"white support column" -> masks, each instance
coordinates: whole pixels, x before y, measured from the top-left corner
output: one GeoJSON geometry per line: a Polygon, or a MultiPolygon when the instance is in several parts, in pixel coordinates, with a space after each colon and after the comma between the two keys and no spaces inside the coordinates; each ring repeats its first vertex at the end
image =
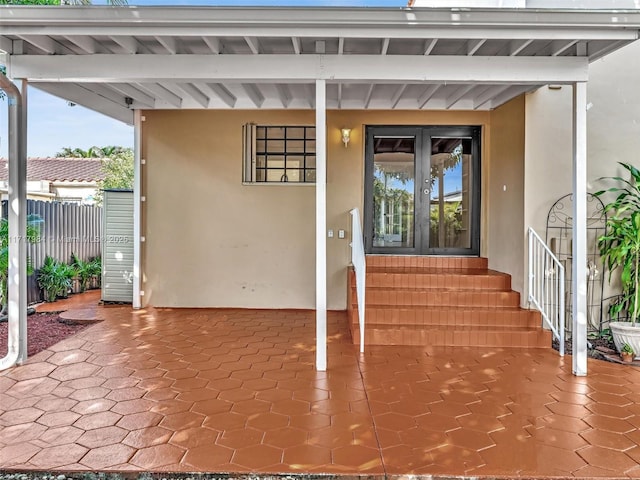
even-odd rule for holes
{"type": "Polygon", "coordinates": [[[587,237],[586,233],[587,211],[586,203],[587,167],[587,82],[576,82],[573,86],[573,201],[572,280],[573,344],[572,358],[573,362],[572,369],[575,376],[586,376],[587,372],[587,303],[586,299],[587,285],[587,237]]]}
{"type": "Polygon", "coordinates": [[[17,363],[22,365],[27,359],[28,353],[27,334],[27,251],[26,226],[27,210],[26,194],[27,186],[26,163],[27,139],[27,97],[28,81],[23,79],[17,81],[22,98],[21,104],[19,108],[19,117],[18,122],[20,123],[17,158],[13,161],[9,160],[9,211],[8,215],[9,231],[9,260],[8,285],[9,291],[8,316],[17,315],[19,327],[19,352],[17,363]]]}
{"type": "Polygon", "coordinates": [[[133,261],[133,298],[132,305],[135,310],[141,308],[141,223],[141,189],[142,185],[141,164],[141,124],[142,120],[141,111],[137,109],[134,112],[134,182],[133,186],[134,206],[134,210],[133,214],[134,218],[133,226],[134,230],[133,261]]]}
{"type": "Polygon", "coordinates": [[[325,371],[327,367],[327,281],[326,264],[327,260],[326,237],[326,106],[326,80],[316,80],[315,88],[316,128],[316,370],[325,371]]]}

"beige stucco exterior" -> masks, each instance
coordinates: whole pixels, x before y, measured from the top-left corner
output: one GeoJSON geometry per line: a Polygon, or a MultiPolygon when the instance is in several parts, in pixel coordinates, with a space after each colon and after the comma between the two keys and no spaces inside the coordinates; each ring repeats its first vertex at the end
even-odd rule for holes
{"type": "MultiPolygon", "coordinates": [[[[143,206],[143,279],[144,303],[159,306],[215,306],[313,308],[315,299],[314,254],[315,191],[312,185],[247,185],[242,183],[242,125],[251,122],[259,124],[314,124],[314,111],[146,111],[143,129],[143,195],[147,198],[143,206]]],[[[526,307],[526,229],[531,225],[544,236],[547,214],[554,201],[572,190],[572,87],[544,88],[515,99],[492,112],[328,111],[328,229],[347,231],[347,239],[328,238],[328,304],[331,309],[346,308],[346,268],[349,263],[350,208],[363,207],[364,125],[480,125],[482,129],[482,164],[481,255],[489,257],[489,267],[512,274],[513,289],[522,292],[522,304],[526,307]],[[339,138],[341,127],[352,127],[351,142],[346,149],[339,138]]],[[[621,173],[616,161],[634,161],[634,152],[640,151],[640,112],[632,78],[640,78],[640,69],[630,60],[640,55],[640,44],[633,44],[591,65],[588,94],[591,107],[588,114],[588,185],[590,192],[601,188],[596,179],[621,173]]]]}
{"type": "Polygon", "coordinates": [[[489,150],[488,170],[484,174],[488,187],[484,196],[487,213],[487,229],[486,250],[490,268],[511,274],[513,290],[523,292],[524,285],[524,268],[525,246],[519,233],[524,229],[523,217],[524,201],[524,176],[525,160],[524,156],[525,134],[525,102],[523,97],[519,97],[491,112],[491,140],[489,150]]]}
{"type": "MultiPolygon", "coordinates": [[[[314,124],[314,111],[146,111],[142,131],[143,185],[143,278],[144,304],[180,307],[315,308],[315,191],[312,185],[247,185],[242,183],[242,124],[250,123],[279,125],[314,124]]],[[[347,231],[346,239],[328,238],[328,308],[346,309],[346,270],[350,260],[350,208],[363,206],[364,125],[478,125],[482,127],[482,180],[481,255],[489,256],[492,267],[515,274],[514,285],[522,286],[524,248],[510,232],[522,229],[522,178],[524,153],[524,100],[517,99],[492,112],[353,111],[328,111],[328,131],[327,221],[329,229],[347,231]],[[351,143],[346,149],[340,139],[341,127],[352,128],[351,143]]]]}
{"type": "MultiPolygon", "coordinates": [[[[640,97],[637,92],[640,79],[640,65],[637,61],[640,55],[640,43],[636,42],[621,49],[590,65],[589,80],[587,89],[589,109],[587,116],[588,191],[594,193],[606,186],[598,179],[624,174],[616,162],[626,162],[639,166],[640,136],[640,97]]],[[[524,227],[532,226],[544,237],[548,211],[556,200],[572,191],[572,89],[569,85],[558,88],[542,88],[526,96],[526,136],[524,186],[524,227]]],[[[616,287],[610,288],[605,278],[605,297],[616,293],[616,287]]]]}

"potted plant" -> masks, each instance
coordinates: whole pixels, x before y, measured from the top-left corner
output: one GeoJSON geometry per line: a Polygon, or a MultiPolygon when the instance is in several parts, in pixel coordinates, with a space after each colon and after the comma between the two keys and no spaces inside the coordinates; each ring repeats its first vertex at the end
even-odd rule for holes
{"type": "Polygon", "coordinates": [[[632,363],[635,357],[635,353],[632,347],[627,343],[625,343],[622,347],[621,351],[620,352],[621,358],[624,363],[632,363]]]}
{"type": "Polygon", "coordinates": [[[43,291],[45,301],[50,302],[54,302],[59,297],[67,297],[72,284],[73,268],[56,260],[49,256],[46,256],[42,267],[40,268],[37,281],[39,286],[43,291]]]}
{"type": "Polygon", "coordinates": [[[613,305],[609,312],[611,316],[621,317],[626,312],[626,321],[618,321],[610,322],[610,327],[616,347],[620,352],[625,344],[629,344],[633,351],[640,351],[640,329],[636,325],[640,315],[640,170],[630,164],[618,162],[629,174],[629,180],[619,177],[610,177],[604,180],[614,181],[617,185],[606,190],[599,191],[595,195],[615,194],[615,199],[605,205],[605,212],[610,215],[607,220],[606,233],[598,239],[598,247],[604,263],[608,269],[610,283],[613,272],[619,272],[621,287],[620,301],[613,305]]]}

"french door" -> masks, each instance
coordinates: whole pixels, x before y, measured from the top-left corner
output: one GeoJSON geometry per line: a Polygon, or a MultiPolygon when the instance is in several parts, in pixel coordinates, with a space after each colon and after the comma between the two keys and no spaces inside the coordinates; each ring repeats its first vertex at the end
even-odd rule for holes
{"type": "Polygon", "coordinates": [[[366,253],[429,255],[479,255],[480,173],[480,127],[439,126],[435,127],[376,127],[366,129],[364,234],[366,253]]]}

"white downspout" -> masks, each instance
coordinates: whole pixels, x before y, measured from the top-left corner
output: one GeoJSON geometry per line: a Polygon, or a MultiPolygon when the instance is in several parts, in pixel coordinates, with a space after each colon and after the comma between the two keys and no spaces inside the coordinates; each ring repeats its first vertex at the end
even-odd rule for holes
{"type": "Polygon", "coordinates": [[[142,117],[140,109],[134,110],[134,183],[133,187],[134,205],[134,237],[133,254],[134,258],[133,277],[133,296],[132,305],[133,309],[141,309],[141,243],[142,239],[141,232],[141,191],[142,186],[141,167],[142,162],[141,155],[141,127],[142,117]]]}
{"type": "Polygon", "coordinates": [[[0,88],[7,94],[8,104],[8,122],[9,132],[8,151],[9,155],[8,168],[9,179],[8,184],[9,195],[8,212],[9,240],[8,301],[8,348],[7,355],[0,360],[0,370],[12,367],[17,363],[26,360],[26,312],[27,308],[26,289],[26,163],[24,135],[24,126],[22,120],[22,96],[19,90],[5,75],[0,72],[0,88]]]}

